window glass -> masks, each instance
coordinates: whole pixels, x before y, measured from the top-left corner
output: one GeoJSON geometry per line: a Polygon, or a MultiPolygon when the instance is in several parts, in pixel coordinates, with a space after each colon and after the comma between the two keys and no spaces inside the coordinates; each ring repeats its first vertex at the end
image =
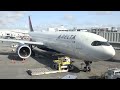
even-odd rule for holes
{"type": "Polygon", "coordinates": [[[107,42],[101,42],[101,45],[108,46],[109,46],[111,45],[107,42]]]}
{"type": "Polygon", "coordinates": [[[90,44],[93,46],[109,46],[111,45],[107,42],[98,41],[94,41],[90,44]]]}
{"type": "Polygon", "coordinates": [[[101,45],[100,41],[94,41],[94,43],[93,41],[91,45],[94,46],[100,46],[101,45]]]}

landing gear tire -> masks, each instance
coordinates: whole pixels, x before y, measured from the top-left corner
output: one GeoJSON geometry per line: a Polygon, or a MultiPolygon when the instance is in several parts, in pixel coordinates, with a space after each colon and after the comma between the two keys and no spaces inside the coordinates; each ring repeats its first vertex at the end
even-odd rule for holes
{"type": "Polygon", "coordinates": [[[90,67],[84,67],[84,72],[85,72],[89,71],[90,73],[91,69],[90,67]]]}
{"type": "Polygon", "coordinates": [[[57,70],[59,69],[57,64],[53,64],[53,68],[57,70]]]}
{"type": "Polygon", "coordinates": [[[89,73],[91,70],[91,68],[89,66],[88,69],[89,73]]]}
{"type": "Polygon", "coordinates": [[[90,64],[92,64],[92,61],[90,61],[90,64]]]}
{"type": "Polygon", "coordinates": [[[92,61],[85,61],[86,66],[85,66],[83,71],[85,72],[89,71],[90,73],[91,69],[90,65],[92,62],[92,61]]]}
{"type": "Polygon", "coordinates": [[[74,68],[74,66],[72,65],[68,65],[68,71],[72,71],[74,68]]]}
{"type": "Polygon", "coordinates": [[[87,72],[87,66],[86,68],[85,66],[83,71],[86,72],[87,72]]]}

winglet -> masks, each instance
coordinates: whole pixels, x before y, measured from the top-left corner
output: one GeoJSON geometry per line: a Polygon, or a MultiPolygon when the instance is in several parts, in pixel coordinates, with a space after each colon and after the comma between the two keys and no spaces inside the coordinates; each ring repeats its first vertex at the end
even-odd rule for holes
{"type": "Polygon", "coordinates": [[[33,32],[34,31],[32,25],[31,20],[29,15],[29,27],[31,32],[33,32]]]}

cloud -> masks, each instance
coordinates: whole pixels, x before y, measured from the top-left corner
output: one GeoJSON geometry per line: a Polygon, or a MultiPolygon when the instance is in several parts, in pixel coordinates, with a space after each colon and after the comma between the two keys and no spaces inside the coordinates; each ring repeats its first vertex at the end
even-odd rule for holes
{"type": "Polygon", "coordinates": [[[0,11],[0,26],[8,26],[8,24],[14,23],[22,17],[23,17],[26,12],[27,11],[0,11]]]}
{"type": "Polygon", "coordinates": [[[66,15],[62,18],[65,20],[71,21],[75,20],[75,17],[71,15],[66,15]]]}
{"type": "Polygon", "coordinates": [[[92,11],[94,14],[99,15],[111,15],[112,13],[112,11],[92,11]]]}

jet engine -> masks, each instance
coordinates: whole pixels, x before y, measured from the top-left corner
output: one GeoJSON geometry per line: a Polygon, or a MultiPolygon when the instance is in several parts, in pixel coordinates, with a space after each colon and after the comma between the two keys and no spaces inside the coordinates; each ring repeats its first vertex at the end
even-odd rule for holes
{"type": "Polygon", "coordinates": [[[20,58],[25,58],[23,59],[30,57],[31,53],[31,49],[28,45],[22,44],[17,47],[16,52],[20,58]]]}

